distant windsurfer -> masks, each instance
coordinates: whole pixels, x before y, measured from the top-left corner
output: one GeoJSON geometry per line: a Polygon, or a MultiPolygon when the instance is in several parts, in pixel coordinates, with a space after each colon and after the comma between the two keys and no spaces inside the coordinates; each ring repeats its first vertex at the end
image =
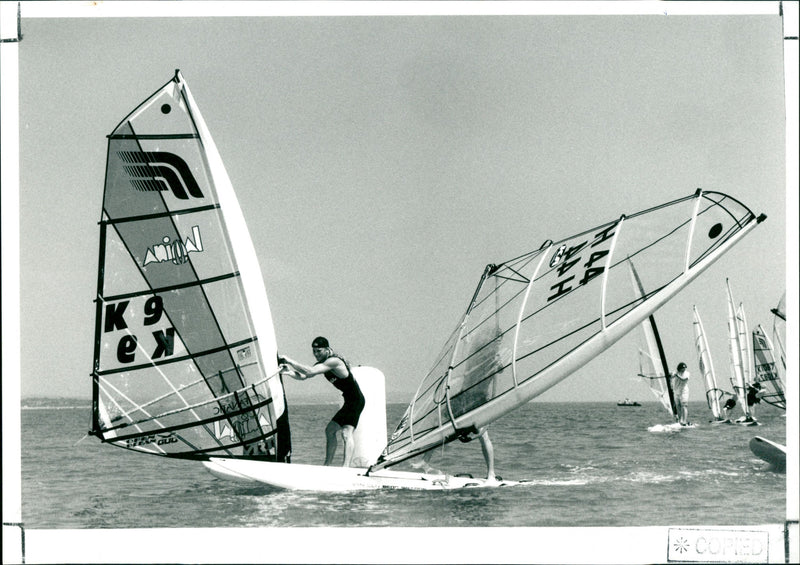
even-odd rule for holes
{"type": "Polygon", "coordinates": [[[751,385],[748,385],[747,394],[747,404],[751,407],[760,402],[762,394],[761,393],[761,384],[756,382],[751,385]]]}
{"type": "Polygon", "coordinates": [[[284,356],[278,360],[296,370],[288,374],[298,380],[304,380],[321,374],[338,389],[342,392],[344,403],[340,410],[336,413],[326,427],[326,453],[324,465],[332,465],[337,447],[337,435],[341,432],[344,445],[343,467],[350,467],[354,448],[353,434],[365,405],[365,399],[345,359],[333,351],[325,337],[319,336],[312,341],[312,351],[317,363],[312,366],[307,366],[284,356]]]}
{"type": "Polygon", "coordinates": [[[725,419],[729,418],[729,414],[732,409],[736,406],[736,397],[732,395],[728,397],[728,398],[723,407],[725,411],[725,419]]]}
{"type": "Polygon", "coordinates": [[[690,375],[686,363],[682,362],[677,365],[677,373],[673,375],[673,390],[676,403],[677,416],[681,425],[685,426],[689,424],[688,417],[688,411],[689,389],[688,383],[690,375]]]}
{"type": "Polygon", "coordinates": [[[747,389],[746,400],[750,413],[749,417],[744,420],[748,422],[754,421],[754,408],[755,404],[759,404],[763,395],[761,384],[757,382],[747,385],[747,389]]]}

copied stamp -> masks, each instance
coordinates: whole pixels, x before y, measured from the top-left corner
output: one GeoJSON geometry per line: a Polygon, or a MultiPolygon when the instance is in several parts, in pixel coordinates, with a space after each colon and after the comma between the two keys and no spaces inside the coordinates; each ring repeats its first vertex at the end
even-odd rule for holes
{"type": "Polygon", "coordinates": [[[746,563],[763,563],[769,561],[769,532],[762,530],[719,529],[706,528],[668,528],[668,562],[746,563]]]}

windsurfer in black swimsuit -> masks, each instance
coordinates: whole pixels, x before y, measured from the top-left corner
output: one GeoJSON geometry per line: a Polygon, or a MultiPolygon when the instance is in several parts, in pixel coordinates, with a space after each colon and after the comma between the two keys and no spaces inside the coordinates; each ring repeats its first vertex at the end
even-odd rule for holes
{"type": "Polygon", "coordinates": [[[331,465],[337,448],[337,435],[341,431],[344,444],[344,455],[343,466],[350,466],[354,447],[353,434],[365,405],[365,399],[346,361],[332,350],[327,339],[321,336],[314,339],[312,343],[312,350],[317,363],[311,367],[299,363],[286,357],[281,357],[279,361],[293,368],[296,372],[288,373],[295,379],[304,380],[321,374],[343,393],[344,403],[326,427],[326,450],[325,465],[331,465]]]}

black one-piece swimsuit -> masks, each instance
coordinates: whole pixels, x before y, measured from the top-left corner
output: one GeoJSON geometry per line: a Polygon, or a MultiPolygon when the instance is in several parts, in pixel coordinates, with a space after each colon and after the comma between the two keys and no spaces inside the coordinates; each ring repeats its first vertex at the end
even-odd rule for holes
{"type": "Polygon", "coordinates": [[[365,405],[365,399],[346,362],[344,362],[348,372],[347,377],[343,378],[336,377],[332,371],[324,373],[325,378],[333,384],[333,386],[342,392],[344,400],[344,404],[340,410],[333,416],[332,420],[341,426],[351,425],[355,428],[359,421],[360,417],[365,405]]]}

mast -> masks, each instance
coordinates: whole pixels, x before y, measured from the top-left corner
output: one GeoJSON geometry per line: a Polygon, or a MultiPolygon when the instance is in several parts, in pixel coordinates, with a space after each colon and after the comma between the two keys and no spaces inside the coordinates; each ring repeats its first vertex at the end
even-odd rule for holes
{"type": "MultiPolygon", "coordinates": [[[[671,374],[655,319],[652,313],[642,325],[646,341],[650,349],[652,355],[653,349],[657,353],[661,368],[665,388],[667,392],[669,403],[669,408],[674,419],[679,419],[672,383],[671,374]]],[[[628,261],[631,273],[640,297],[645,298],[646,294],[641,280],[638,273],[635,268],[633,263],[629,257],[628,261]]]]}
{"type": "Polygon", "coordinates": [[[740,302],[739,306],[736,312],[736,323],[739,336],[739,342],[742,353],[742,369],[744,376],[744,380],[747,385],[752,385],[754,381],[754,361],[751,349],[751,342],[744,310],[743,303],[740,302]]]}
{"type": "Polygon", "coordinates": [[[731,383],[738,398],[746,420],[752,420],[750,409],[747,402],[747,385],[743,371],[742,346],[740,342],[740,335],[732,293],[728,279],[726,278],[728,314],[729,349],[730,355],[731,383]]]}
{"type": "Polygon", "coordinates": [[[700,371],[703,376],[706,387],[706,396],[708,405],[711,410],[713,415],[716,420],[722,420],[722,411],[719,403],[722,391],[721,389],[717,388],[717,383],[709,348],[705,333],[697,308],[693,304],[693,310],[694,318],[693,325],[695,336],[695,342],[698,355],[698,359],[700,371]]]}

